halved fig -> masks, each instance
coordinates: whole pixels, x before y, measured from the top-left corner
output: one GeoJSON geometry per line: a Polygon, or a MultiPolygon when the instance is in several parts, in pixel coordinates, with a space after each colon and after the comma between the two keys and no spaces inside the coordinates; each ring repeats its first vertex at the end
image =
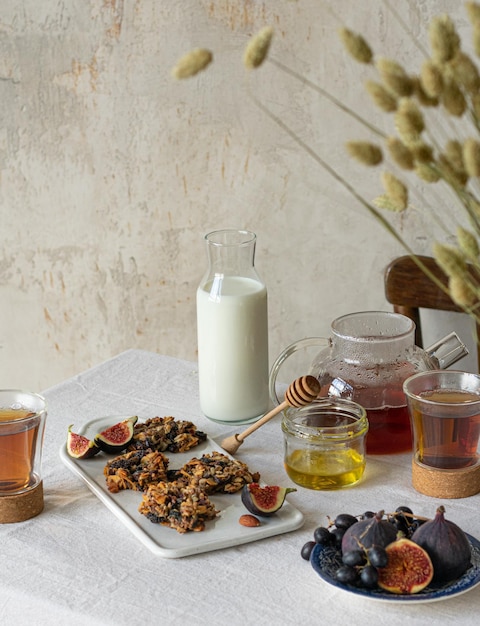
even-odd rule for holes
{"type": "Polygon", "coordinates": [[[138,419],[138,416],[133,416],[115,424],[96,435],[94,439],[95,444],[106,453],[113,454],[117,454],[126,449],[133,439],[134,433],[134,427],[138,419]]]}
{"type": "Polygon", "coordinates": [[[432,581],[434,570],[430,557],[425,550],[409,539],[400,539],[386,546],[388,561],[387,567],[382,568],[378,568],[378,584],[380,588],[396,594],[414,594],[420,592],[432,581]]]}
{"type": "Polygon", "coordinates": [[[71,431],[73,425],[68,426],[67,443],[67,451],[70,456],[77,459],[87,459],[92,457],[98,453],[100,449],[95,442],[90,440],[84,436],[71,431]]]}
{"type": "Polygon", "coordinates": [[[257,483],[251,483],[243,486],[241,496],[242,502],[249,512],[253,514],[268,517],[276,513],[283,505],[287,494],[297,490],[294,488],[287,488],[276,486],[268,486],[262,487],[257,483]]]}

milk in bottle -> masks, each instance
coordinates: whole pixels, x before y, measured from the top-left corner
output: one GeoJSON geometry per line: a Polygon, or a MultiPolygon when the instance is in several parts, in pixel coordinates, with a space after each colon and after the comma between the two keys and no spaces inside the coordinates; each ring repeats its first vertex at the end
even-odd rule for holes
{"type": "Polygon", "coordinates": [[[203,413],[210,419],[221,422],[245,422],[252,421],[262,416],[268,408],[269,397],[268,388],[268,318],[267,289],[253,266],[256,235],[247,231],[223,230],[206,235],[209,269],[197,289],[197,320],[200,404],[203,413]]]}

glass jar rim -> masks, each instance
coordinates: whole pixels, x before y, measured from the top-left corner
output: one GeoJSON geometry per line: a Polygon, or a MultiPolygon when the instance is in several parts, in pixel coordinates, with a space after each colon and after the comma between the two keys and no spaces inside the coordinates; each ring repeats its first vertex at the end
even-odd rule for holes
{"type": "Polygon", "coordinates": [[[332,397],[316,398],[312,403],[300,408],[290,407],[285,410],[282,425],[283,430],[300,437],[311,439],[317,438],[321,439],[338,440],[350,439],[365,435],[368,430],[368,422],[366,409],[357,403],[348,399],[332,397]],[[312,426],[296,421],[313,414],[326,414],[331,412],[350,418],[352,423],[336,426],[312,426]]]}
{"type": "Polygon", "coordinates": [[[21,418],[13,419],[1,420],[0,425],[19,424],[45,415],[47,410],[46,401],[44,397],[37,393],[25,391],[18,389],[0,389],[0,410],[5,409],[16,410],[13,405],[18,405],[18,409],[30,410],[32,413],[21,418]],[[26,399],[34,399],[35,406],[29,405],[26,399]]]}
{"type": "MultiPolygon", "coordinates": [[[[407,397],[415,400],[419,400],[426,405],[438,405],[438,401],[434,399],[431,400],[424,394],[435,391],[456,391],[473,393],[477,395],[477,398],[462,402],[461,406],[476,405],[480,403],[480,374],[471,373],[458,370],[426,370],[428,371],[418,372],[405,380],[403,384],[403,390],[407,397]],[[433,384],[416,390],[412,388],[424,378],[432,380],[433,384]],[[466,383],[474,381],[476,389],[466,383]],[[452,385],[452,381],[458,381],[458,384],[452,385]]],[[[458,406],[458,402],[445,402],[442,400],[441,405],[446,407],[449,406],[458,406]]]]}

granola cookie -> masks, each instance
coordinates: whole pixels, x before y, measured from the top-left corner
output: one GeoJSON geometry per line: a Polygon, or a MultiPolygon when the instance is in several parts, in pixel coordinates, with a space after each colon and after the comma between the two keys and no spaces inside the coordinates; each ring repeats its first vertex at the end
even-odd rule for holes
{"type": "Polygon", "coordinates": [[[203,455],[200,459],[194,458],[188,462],[178,470],[172,470],[168,472],[169,479],[174,479],[183,483],[198,486],[207,494],[220,493],[234,493],[242,489],[243,486],[252,482],[258,482],[260,477],[259,473],[251,473],[248,467],[245,463],[231,458],[217,451],[203,455]]]}
{"type": "Polygon", "coordinates": [[[122,490],[129,489],[137,491],[144,491],[150,484],[154,484],[167,479],[167,472],[169,460],[165,455],[158,451],[146,450],[134,450],[118,456],[113,459],[108,461],[104,468],[104,473],[106,480],[108,490],[113,493],[117,493],[122,490]]]}
{"type": "Polygon", "coordinates": [[[138,510],[152,522],[173,528],[180,533],[191,531],[199,532],[204,530],[206,522],[215,518],[219,513],[206,494],[198,486],[184,485],[177,482],[162,482],[150,485],[144,494],[138,510]]]}
{"type": "Polygon", "coordinates": [[[162,452],[185,452],[206,440],[207,435],[197,429],[193,422],[182,420],[177,420],[173,416],[157,417],[151,418],[142,423],[137,423],[134,428],[133,442],[129,445],[128,450],[149,449],[162,452]]]}

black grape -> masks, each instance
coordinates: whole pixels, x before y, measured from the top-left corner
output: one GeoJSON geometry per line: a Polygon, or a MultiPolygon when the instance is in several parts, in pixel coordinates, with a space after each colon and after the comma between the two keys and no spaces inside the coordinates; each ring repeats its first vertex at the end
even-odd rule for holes
{"type": "Polygon", "coordinates": [[[384,547],[378,546],[374,546],[370,549],[369,549],[367,554],[370,564],[376,568],[381,567],[386,567],[388,563],[388,555],[384,547]]]}
{"type": "Polygon", "coordinates": [[[339,568],[335,573],[335,579],[340,582],[350,584],[354,583],[357,579],[357,572],[354,568],[347,565],[344,565],[339,567],[339,568]]]}
{"type": "Polygon", "coordinates": [[[330,532],[330,533],[334,538],[334,544],[338,547],[340,547],[342,542],[343,537],[347,529],[343,528],[333,528],[330,532]]]}
{"type": "Polygon", "coordinates": [[[314,546],[315,546],[315,542],[314,541],[310,541],[306,543],[305,543],[301,550],[301,557],[306,560],[309,560],[312,551],[314,546]]]}
{"type": "Polygon", "coordinates": [[[360,575],[360,579],[363,585],[367,588],[371,589],[377,587],[378,579],[378,573],[375,567],[368,565],[361,569],[360,575]]]}
{"type": "Polygon", "coordinates": [[[405,506],[401,506],[397,507],[395,512],[398,513],[406,513],[410,515],[413,515],[413,512],[409,507],[405,506]]]}
{"type": "Polygon", "coordinates": [[[336,516],[334,523],[337,528],[343,528],[347,529],[351,526],[358,521],[356,517],[350,514],[343,513],[336,516]]]}
{"type": "Polygon", "coordinates": [[[333,543],[334,539],[331,534],[327,527],[317,527],[314,532],[313,537],[315,542],[324,545],[328,545],[333,543]]]}
{"type": "Polygon", "coordinates": [[[357,566],[365,564],[366,559],[364,551],[359,549],[360,550],[354,550],[348,551],[342,554],[342,562],[346,565],[353,566],[357,566]]]}

